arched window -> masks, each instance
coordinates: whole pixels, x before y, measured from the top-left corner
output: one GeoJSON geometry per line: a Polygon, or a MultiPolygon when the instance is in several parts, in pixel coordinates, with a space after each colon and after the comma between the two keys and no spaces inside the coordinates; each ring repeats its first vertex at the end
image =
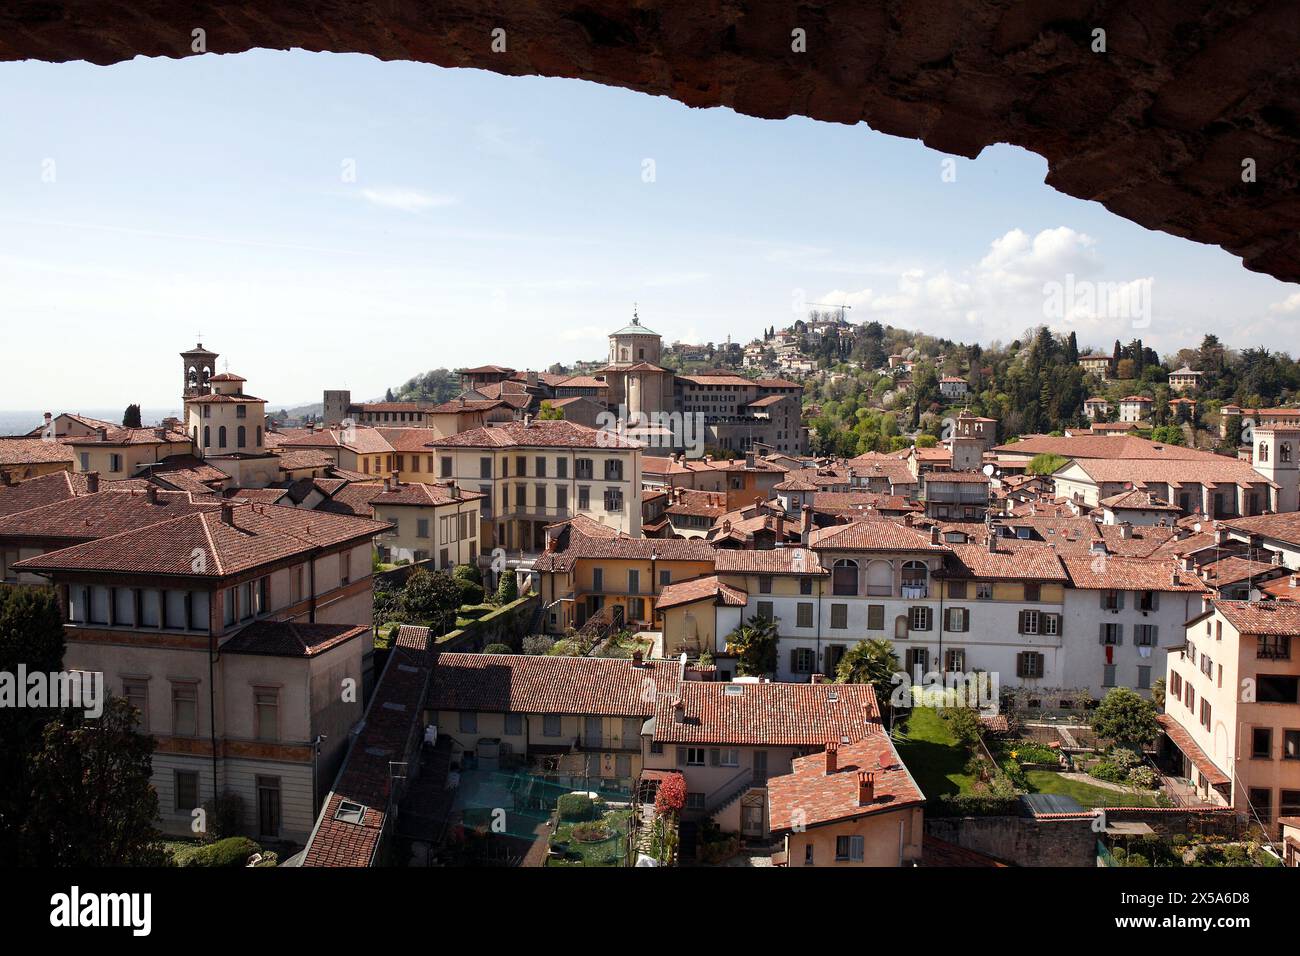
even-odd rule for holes
{"type": "Polygon", "coordinates": [[[1268,462],[1269,458],[1269,451],[1267,443],[1261,443],[1259,446],[1259,460],[1262,464],[1268,462]]]}
{"type": "Polygon", "coordinates": [[[205,425],[203,429],[203,448],[211,448],[211,441],[210,426],[205,425]]]}
{"type": "Polygon", "coordinates": [[[840,559],[835,562],[833,568],[833,595],[840,596],[856,596],[858,592],[858,566],[856,562],[848,559],[840,559]]]}
{"type": "Polygon", "coordinates": [[[894,589],[893,568],[889,561],[876,560],[867,565],[867,594],[877,596],[892,596],[894,589]]]}
{"type": "Polygon", "coordinates": [[[905,563],[902,569],[902,585],[904,589],[903,597],[927,597],[928,575],[928,569],[924,562],[912,560],[905,563]]]}
{"type": "Polygon", "coordinates": [[[246,426],[240,425],[237,429],[237,447],[242,448],[246,447],[246,426]]]}
{"type": "Polygon", "coordinates": [[[218,447],[223,449],[227,447],[227,431],[226,426],[223,425],[218,428],[218,447]]]}
{"type": "Polygon", "coordinates": [[[1279,445],[1279,460],[1282,462],[1291,462],[1291,447],[1289,443],[1283,443],[1279,445]]]}

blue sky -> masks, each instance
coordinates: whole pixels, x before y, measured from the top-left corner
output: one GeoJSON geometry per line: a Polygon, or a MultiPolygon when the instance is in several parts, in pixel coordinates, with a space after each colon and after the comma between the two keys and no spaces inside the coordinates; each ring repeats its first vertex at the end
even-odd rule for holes
{"type": "Polygon", "coordinates": [[[764,121],[577,81],[508,77],[351,55],[259,52],[117,65],[0,63],[0,320],[4,328],[0,408],[156,406],[176,403],[178,353],[201,335],[260,394],[278,405],[318,399],[323,388],[347,387],[367,399],[427,368],[494,362],[525,369],[604,353],[604,333],[625,323],[636,301],[644,323],[671,340],[749,340],[764,326],[789,324],[808,302],[849,301],[854,322],[870,318],[970,341],[1008,340],[1043,319],[1043,283],[1066,277],[1121,283],[1152,278],[1150,325],[1135,331],[1129,318],[1077,313],[1051,325],[1077,329],[1084,346],[1140,336],[1163,351],[1194,344],[1210,329],[1231,344],[1288,348],[1287,318],[1300,314],[1298,287],[1249,273],[1227,252],[1152,232],[1044,186],[1045,162],[1013,147],[991,147],[977,161],[955,160],[956,181],[943,181],[944,154],[867,129],[796,120],[764,121]]]}

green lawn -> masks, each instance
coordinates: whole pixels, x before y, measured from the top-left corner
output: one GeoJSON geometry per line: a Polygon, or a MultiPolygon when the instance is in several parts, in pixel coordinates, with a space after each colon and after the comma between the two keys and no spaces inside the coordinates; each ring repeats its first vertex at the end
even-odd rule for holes
{"type": "Polygon", "coordinates": [[[613,839],[596,844],[585,844],[571,840],[573,823],[559,823],[550,843],[567,843],[570,859],[547,858],[546,866],[622,866],[626,843],[626,836],[630,822],[631,811],[612,811],[604,815],[603,820],[617,834],[613,839]]]}
{"type": "Polygon", "coordinates": [[[1064,777],[1060,773],[1042,770],[1030,770],[1026,774],[1031,792],[1065,795],[1074,798],[1082,807],[1126,807],[1130,806],[1153,807],[1160,805],[1154,793],[1148,792],[1120,792],[1064,777]]]}
{"type": "Polygon", "coordinates": [[[908,718],[906,735],[896,736],[895,743],[901,758],[927,798],[956,795],[970,792],[974,778],[963,771],[969,758],[967,750],[959,744],[946,723],[934,708],[914,708],[908,718]]]}

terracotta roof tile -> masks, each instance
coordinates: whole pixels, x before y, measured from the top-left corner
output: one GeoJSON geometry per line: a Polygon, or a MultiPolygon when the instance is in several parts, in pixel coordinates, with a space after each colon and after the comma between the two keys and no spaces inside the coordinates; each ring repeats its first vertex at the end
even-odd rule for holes
{"type": "Polygon", "coordinates": [[[710,576],[669,584],[663,588],[655,603],[656,609],[661,610],[693,603],[704,600],[712,600],[718,605],[738,607],[744,607],[748,601],[746,591],[722,583],[715,574],[710,576]]]}
{"type": "Polygon", "coordinates": [[[289,657],[306,657],[317,656],[360,636],[369,634],[371,629],[367,625],[317,624],[287,621],[258,621],[246,627],[220,646],[221,653],[230,653],[289,657]]]}
{"type": "Polygon", "coordinates": [[[872,686],[867,684],[793,683],[684,681],[675,691],[685,708],[682,722],[674,720],[675,702],[673,693],[661,694],[655,709],[654,739],[665,743],[786,746],[819,746],[830,740],[859,740],[879,730],[879,714],[872,686]]]}
{"type": "Polygon", "coordinates": [[[494,448],[527,447],[555,447],[605,449],[620,449],[641,448],[640,443],[629,441],[612,432],[602,431],[564,420],[534,421],[527,423],[514,421],[476,428],[431,442],[431,447],[471,447],[494,448]]]}
{"type": "Polygon", "coordinates": [[[925,798],[895,749],[887,734],[881,730],[869,734],[861,740],[849,743],[827,742],[834,747],[836,771],[827,773],[828,756],[824,751],[795,759],[790,773],[769,778],[770,827],[775,834],[788,831],[798,826],[811,827],[921,805],[925,798]],[[872,799],[864,804],[859,798],[859,772],[872,775],[872,799]]]}

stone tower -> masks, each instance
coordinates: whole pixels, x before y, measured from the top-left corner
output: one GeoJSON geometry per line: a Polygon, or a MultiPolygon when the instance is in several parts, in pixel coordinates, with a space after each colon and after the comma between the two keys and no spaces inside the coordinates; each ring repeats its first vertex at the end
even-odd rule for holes
{"type": "Polygon", "coordinates": [[[1300,466],[1297,461],[1300,456],[1300,427],[1281,425],[1255,425],[1252,430],[1252,468],[1278,486],[1272,490],[1271,508],[1278,513],[1300,511],[1300,466]]]}
{"type": "Polygon", "coordinates": [[[350,390],[325,390],[323,394],[323,424],[327,427],[339,426],[348,416],[348,411],[351,404],[350,390]]]}
{"type": "Polygon", "coordinates": [[[183,400],[192,396],[209,392],[211,379],[216,372],[215,364],[219,354],[208,350],[200,343],[193,349],[180,353],[183,363],[183,387],[182,394],[183,400]]]}

